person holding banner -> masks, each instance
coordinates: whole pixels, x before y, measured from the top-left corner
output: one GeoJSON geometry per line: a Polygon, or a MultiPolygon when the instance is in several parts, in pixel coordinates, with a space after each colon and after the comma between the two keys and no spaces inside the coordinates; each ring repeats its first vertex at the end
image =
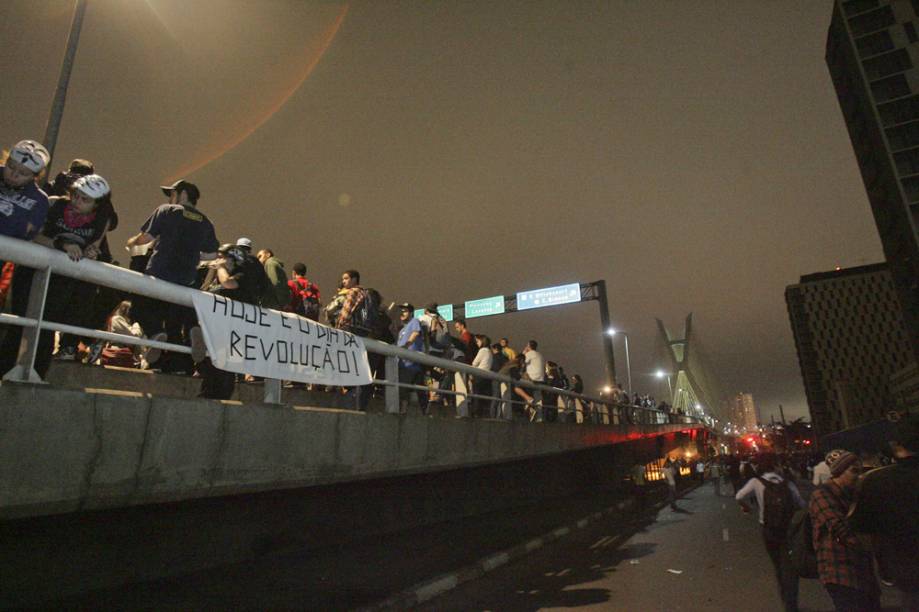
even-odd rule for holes
{"type": "MultiPolygon", "coordinates": [[[[260,285],[259,280],[246,272],[245,260],[247,256],[238,245],[225,244],[218,248],[218,257],[209,266],[208,274],[202,286],[205,290],[240,302],[257,305],[260,294],[260,285]]],[[[197,367],[202,379],[199,397],[213,399],[229,399],[232,395],[235,385],[235,374],[216,368],[208,357],[198,360],[197,367]]],[[[202,332],[199,327],[194,327],[191,332],[194,337],[202,332]]],[[[193,346],[203,346],[202,341],[195,341],[193,346]]],[[[199,354],[192,357],[201,357],[199,354]]]]}

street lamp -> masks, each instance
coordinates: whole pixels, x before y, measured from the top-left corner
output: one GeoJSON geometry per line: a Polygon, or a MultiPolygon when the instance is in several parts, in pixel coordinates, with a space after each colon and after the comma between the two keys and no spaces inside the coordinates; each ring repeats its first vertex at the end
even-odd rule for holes
{"type": "Polygon", "coordinates": [[[624,337],[624,343],[626,360],[628,391],[630,398],[632,395],[632,388],[630,364],[629,345],[629,335],[625,332],[624,332],[611,327],[607,330],[607,334],[611,337],[615,337],[618,333],[624,337]]]}
{"type": "Polygon", "coordinates": [[[86,10],[87,0],[75,0],[74,13],[62,63],[57,87],[53,101],[44,137],[43,144],[53,159],[64,109],[70,77],[77,49],[84,16],[86,10]]]}
{"type": "Polygon", "coordinates": [[[668,384],[669,391],[670,395],[670,400],[672,404],[673,400],[673,393],[672,384],[670,380],[669,375],[660,369],[656,371],[655,375],[658,379],[662,379],[666,377],[668,384]]]}

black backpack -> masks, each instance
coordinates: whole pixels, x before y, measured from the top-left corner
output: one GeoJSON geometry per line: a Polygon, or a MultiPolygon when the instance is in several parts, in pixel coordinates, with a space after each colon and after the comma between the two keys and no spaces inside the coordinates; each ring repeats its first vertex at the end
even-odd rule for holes
{"type": "Polygon", "coordinates": [[[378,335],[379,331],[380,311],[381,296],[376,290],[361,288],[363,298],[358,306],[351,316],[351,331],[356,334],[363,336],[378,335]]]}
{"type": "Polygon", "coordinates": [[[799,509],[792,516],[788,529],[786,539],[786,553],[789,557],[790,564],[800,578],[818,578],[816,553],[813,546],[813,533],[810,515],[807,509],[799,509]]]}
{"type": "Polygon", "coordinates": [[[778,484],[761,477],[756,478],[764,485],[763,502],[763,520],[765,531],[771,535],[774,540],[781,541],[785,539],[791,519],[796,509],[792,495],[786,480],[778,484]]]}

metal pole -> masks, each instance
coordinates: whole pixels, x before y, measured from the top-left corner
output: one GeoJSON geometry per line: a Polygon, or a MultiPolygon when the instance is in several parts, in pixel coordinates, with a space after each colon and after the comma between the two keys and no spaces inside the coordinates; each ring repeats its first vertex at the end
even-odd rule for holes
{"type": "Polygon", "coordinates": [[[41,384],[45,383],[34,369],[41,332],[40,325],[43,319],[48,287],[50,282],[51,274],[51,268],[35,269],[32,279],[26,313],[26,317],[36,320],[35,326],[23,328],[17,363],[9,372],[3,373],[3,380],[41,384]]]}
{"type": "Polygon", "coordinates": [[[399,369],[398,358],[393,356],[387,356],[385,359],[385,378],[389,384],[385,387],[385,412],[393,414],[397,414],[401,412],[399,389],[396,385],[399,380],[399,369]]]}
{"type": "Polygon", "coordinates": [[[632,383],[630,366],[629,343],[629,338],[627,333],[623,333],[624,337],[625,349],[626,362],[627,374],[628,392],[630,399],[632,395],[632,383]]]}
{"type": "Polygon", "coordinates": [[[264,392],[263,401],[267,404],[282,404],[282,387],[281,380],[277,379],[266,379],[264,381],[264,392]]]}
{"type": "Polygon", "coordinates": [[[68,86],[79,40],[83,20],[88,0],[76,0],[73,18],[61,67],[57,89],[55,94],[46,128],[43,144],[49,152],[53,159],[61,121],[66,100],[68,86]]]}
{"type": "Polygon", "coordinates": [[[603,341],[603,347],[606,360],[607,382],[611,387],[615,387],[616,383],[615,358],[613,351],[612,337],[607,332],[610,327],[610,319],[609,314],[605,280],[599,280],[594,283],[597,288],[598,303],[600,312],[601,328],[601,334],[603,341]]]}

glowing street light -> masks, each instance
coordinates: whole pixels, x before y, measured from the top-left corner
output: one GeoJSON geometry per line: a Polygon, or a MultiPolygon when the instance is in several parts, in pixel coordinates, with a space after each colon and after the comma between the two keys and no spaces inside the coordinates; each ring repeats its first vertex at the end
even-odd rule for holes
{"type": "Polygon", "coordinates": [[[629,396],[632,397],[632,386],[630,365],[629,344],[629,335],[625,332],[611,327],[606,330],[607,335],[614,337],[618,334],[622,335],[624,339],[624,343],[626,360],[628,391],[629,396]]]}
{"type": "Polygon", "coordinates": [[[670,394],[670,403],[673,404],[673,391],[671,382],[668,374],[659,368],[655,373],[655,376],[659,379],[666,378],[670,394]]]}

